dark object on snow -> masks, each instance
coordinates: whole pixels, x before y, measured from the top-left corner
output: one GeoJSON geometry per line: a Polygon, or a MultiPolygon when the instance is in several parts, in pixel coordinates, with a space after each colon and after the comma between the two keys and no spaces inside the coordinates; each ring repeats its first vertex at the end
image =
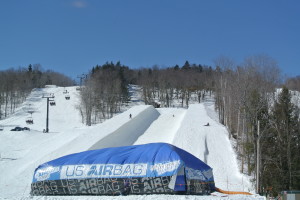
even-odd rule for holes
{"type": "Polygon", "coordinates": [[[23,130],[27,130],[30,131],[30,128],[28,127],[24,127],[23,130]]]}
{"type": "Polygon", "coordinates": [[[210,126],[210,124],[208,123],[205,125],[203,126],[210,126]]]}
{"type": "Polygon", "coordinates": [[[23,127],[16,127],[10,130],[13,131],[18,131],[29,130],[30,132],[30,128],[26,127],[22,128],[23,127]]]}
{"type": "Polygon", "coordinates": [[[129,116],[130,120],[132,117],[131,113],[129,116]]]}
{"type": "Polygon", "coordinates": [[[10,130],[12,131],[22,131],[24,129],[21,127],[16,127],[12,129],[10,130]]]}
{"type": "Polygon", "coordinates": [[[149,102],[149,104],[153,106],[155,108],[160,108],[161,106],[162,105],[158,102],[149,102]]]}
{"type": "Polygon", "coordinates": [[[157,102],[154,102],[154,107],[156,108],[160,108],[161,106],[161,104],[157,102]]]}
{"type": "Polygon", "coordinates": [[[151,143],[151,144],[127,146],[101,149],[82,152],[69,155],[53,160],[38,166],[34,173],[31,188],[31,195],[39,196],[56,195],[125,195],[132,194],[136,195],[143,194],[178,194],[207,195],[215,191],[214,180],[212,170],[209,166],[191,154],[175,146],[164,143],[151,143]]]}

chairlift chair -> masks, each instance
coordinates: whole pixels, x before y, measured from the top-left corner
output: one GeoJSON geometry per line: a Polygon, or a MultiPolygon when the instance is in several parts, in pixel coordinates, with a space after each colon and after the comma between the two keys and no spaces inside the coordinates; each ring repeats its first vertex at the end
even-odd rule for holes
{"type": "Polygon", "coordinates": [[[54,101],[50,101],[50,105],[52,106],[56,106],[56,102],[54,101]]]}
{"type": "Polygon", "coordinates": [[[32,115],[34,112],[33,110],[28,110],[30,111],[27,111],[31,116],[26,119],[26,124],[33,124],[33,120],[32,115]]]}
{"type": "Polygon", "coordinates": [[[65,98],[66,100],[70,100],[70,95],[66,95],[65,98]]]}
{"type": "Polygon", "coordinates": [[[33,118],[32,117],[28,117],[26,120],[26,124],[33,124],[33,118]]]}

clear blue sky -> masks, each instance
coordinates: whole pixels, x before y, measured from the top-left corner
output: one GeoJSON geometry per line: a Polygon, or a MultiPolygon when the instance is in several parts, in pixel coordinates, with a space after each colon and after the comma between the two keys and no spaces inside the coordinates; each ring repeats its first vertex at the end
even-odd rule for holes
{"type": "Polygon", "coordinates": [[[160,66],[172,66],[176,64],[183,65],[186,60],[192,63],[213,65],[213,60],[222,55],[241,63],[245,57],[260,54],[266,54],[277,61],[283,73],[292,76],[300,75],[300,0],[294,0],[0,0],[0,71],[13,67],[26,67],[30,64],[41,64],[44,69],[51,69],[65,74],[74,78],[79,74],[86,73],[97,64],[103,65],[106,61],[120,62],[132,68],[145,67],[151,67],[156,64],[160,66]]]}

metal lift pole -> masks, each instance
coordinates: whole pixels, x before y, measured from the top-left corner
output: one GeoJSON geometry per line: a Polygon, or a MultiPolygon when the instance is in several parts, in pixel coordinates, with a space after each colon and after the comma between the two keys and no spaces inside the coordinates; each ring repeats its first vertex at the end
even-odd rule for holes
{"type": "Polygon", "coordinates": [[[46,123],[46,133],[50,132],[49,131],[49,127],[48,129],[49,125],[49,98],[47,98],[47,110],[46,123]]]}
{"type": "Polygon", "coordinates": [[[83,75],[79,75],[76,77],[80,79],[80,89],[82,86],[83,79],[85,79],[87,78],[87,74],[81,74],[83,75]]]}
{"type": "Polygon", "coordinates": [[[45,133],[48,133],[49,131],[49,102],[52,101],[53,101],[54,96],[55,95],[51,94],[48,96],[44,96],[41,98],[47,98],[47,107],[46,122],[46,126],[45,133]]]}

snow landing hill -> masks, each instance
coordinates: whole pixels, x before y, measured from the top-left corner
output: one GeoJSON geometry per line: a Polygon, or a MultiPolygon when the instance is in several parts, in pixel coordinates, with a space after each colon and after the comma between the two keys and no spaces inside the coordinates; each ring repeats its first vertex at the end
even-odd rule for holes
{"type": "Polygon", "coordinates": [[[185,150],[207,163],[213,170],[216,186],[224,190],[254,192],[248,177],[242,175],[239,171],[235,153],[228,138],[228,133],[225,127],[219,123],[214,108],[214,102],[209,98],[203,103],[190,105],[189,109],[177,108],[156,108],[142,104],[138,87],[131,85],[132,100],[128,107],[124,108],[125,111],[102,123],[88,127],[82,124],[80,115],[76,107],[79,103],[79,94],[75,87],[59,87],[53,86],[46,88],[33,90],[27,99],[15,114],[6,119],[0,121],[0,144],[0,199],[103,199],[144,199],[148,200],[159,199],[265,199],[256,195],[247,196],[243,195],[225,195],[216,192],[209,196],[167,195],[104,196],[77,196],[63,197],[59,196],[49,197],[31,197],[29,193],[33,174],[36,167],[43,163],[68,154],[94,149],[159,142],[169,143],[185,150]],[[46,126],[46,99],[42,96],[50,93],[54,94],[56,106],[49,106],[49,133],[42,133],[46,126]],[[16,126],[29,127],[31,131],[9,131],[16,126]],[[34,123],[30,126],[24,122],[32,116],[27,111],[34,111],[32,115],[34,123]],[[67,90],[71,100],[65,100],[64,90],[67,90]],[[132,119],[128,118],[132,113],[132,119]],[[208,122],[210,126],[204,126],[208,122]]]}

